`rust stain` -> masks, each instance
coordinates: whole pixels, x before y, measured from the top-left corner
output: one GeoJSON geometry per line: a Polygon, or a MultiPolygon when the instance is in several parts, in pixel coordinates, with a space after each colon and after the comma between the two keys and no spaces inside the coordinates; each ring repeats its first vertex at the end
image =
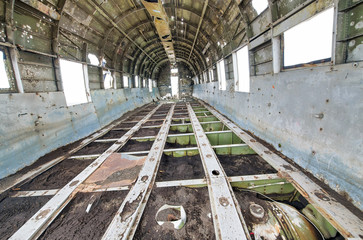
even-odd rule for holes
{"type": "Polygon", "coordinates": [[[146,159],[146,157],[137,157],[119,153],[114,153],[109,156],[99,168],[85,181],[85,184],[90,185],[96,189],[99,188],[117,187],[126,186],[131,184],[136,181],[140,170],[146,159]]]}
{"type": "Polygon", "coordinates": [[[36,217],[36,220],[39,220],[45,218],[43,217],[47,217],[46,216],[50,211],[50,209],[45,210],[41,211],[36,217]]]}
{"type": "Polygon", "coordinates": [[[314,192],[315,195],[320,199],[324,201],[330,201],[330,198],[323,193],[321,192],[314,192]]]}
{"type": "Polygon", "coordinates": [[[72,187],[76,185],[77,183],[78,185],[79,180],[75,180],[77,181],[74,181],[68,186],[72,187]]]}
{"type": "Polygon", "coordinates": [[[227,198],[223,197],[219,198],[219,202],[222,206],[226,206],[225,207],[229,205],[229,202],[227,198]]]}

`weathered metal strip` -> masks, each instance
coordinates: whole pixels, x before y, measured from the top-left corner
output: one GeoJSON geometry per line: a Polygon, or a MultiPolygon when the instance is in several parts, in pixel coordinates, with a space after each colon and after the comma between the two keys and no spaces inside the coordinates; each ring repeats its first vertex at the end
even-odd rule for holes
{"type": "Polygon", "coordinates": [[[134,133],[140,129],[145,120],[146,120],[157,110],[163,104],[159,105],[147,115],[137,124],[131,129],[114,144],[109,148],[91,164],[80,173],[65,186],[51,199],[31,218],[9,239],[16,240],[32,239],[38,237],[45,229],[55,218],[59,213],[64,206],[72,199],[72,195],[80,184],[88,178],[111,154],[119,149],[131,138],[134,133]]]}
{"type": "Polygon", "coordinates": [[[12,195],[11,197],[29,197],[46,196],[52,196],[56,194],[60,189],[51,189],[49,190],[43,190],[25,191],[19,191],[12,195]]]}
{"type": "MultiPolygon", "coordinates": [[[[187,187],[196,186],[206,186],[207,182],[205,178],[203,179],[189,179],[185,180],[165,181],[155,183],[156,187],[174,187],[183,186],[187,187]]],[[[227,178],[230,183],[241,182],[246,182],[244,181],[250,182],[264,180],[269,180],[282,179],[276,174],[261,174],[259,175],[253,175],[235,176],[227,178]]],[[[26,197],[45,196],[49,196],[54,195],[61,189],[53,189],[49,190],[45,190],[23,191],[19,191],[15,194],[10,197],[26,197]]],[[[92,190],[92,192],[120,191],[128,190],[131,188],[128,186],[123,186],[121,187],[115,187],[96,189],[92,190]]],[[[79,192],[89,192],[88,189],[83,189],[79,192]]],[[[260,187],[260,184],[255,186],[260,187]]]]}
{"type": "Polygon", "coordinates": [[[187,103],[188,110],[199,149],[200,154],[205,172],[208,185],[209,194],[216,238],[219,239],[247,239],[246,230],[247,228],[242,215],[241,211],[235,198],[231,187],[227,179],[227,177],[210,143],[198,119],[189,103],[187,103]]]}
{"type": "Polygon", "coordinates": [[[157,171],[159,166],[170,125],[175,105],[174,103],[171,107],[162,127],[161,128],[143,166],[139,174],[137,181],[129,192],[108,228],[105,233],[102,239],[132,239],[151,192],[156,178],[157,171]]]}
{"type": "MultiPolygon", "coordinates": [[[[120,124],[126,120],[131,117],[128,117],[128,118],[117,121],[100,130],[83,140],[81,142],[78,146],[70,150],[61,156],[42,165],[35,169],[30,171],[23,175],[13,180],[8,181],[5,183],[0,183],[0,194],[9,189],[22,182],[35,177],[64,160],[68,158],[68,157],[84,147],[95,140],[96,139],[101,137],[110,131],[111,129],[120,124]]],[[[138,111],[137,112],[141,111],[144,109],[143,108],[138,111]]]]}
{"type": "Polygon", "coordinates": [[[208,106],[201,101],[198,101],[203,105],[215,116],[219,119],[230,129],[247,144],[259,155],[273,167],[279,171],[279,175],[291,183],[300,193],[304,197],[341,233],[346,238],[360,238],[363,234],[363,222],[350,211],[331,196],[302,172],[258,142],[252,137],[228,119],[211,107],[208,106]]]}

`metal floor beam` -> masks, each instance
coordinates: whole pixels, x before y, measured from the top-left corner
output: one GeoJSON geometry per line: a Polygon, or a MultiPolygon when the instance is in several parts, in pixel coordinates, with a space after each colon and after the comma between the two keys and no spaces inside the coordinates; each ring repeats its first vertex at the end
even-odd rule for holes
{"type": "Polygon", "coordinates": [[[168,114],[147,157],[136,181],[127,195],[108,228],[102,238],[103,239],[108,239],[112,240],[117,239],[131,239],[135,233],[136,229],[146,205],[154,184],[166,141],[167,136],[171,123],[175,105],[174,103],[170,109],[168,114]]]}
{"type": "Polygon", "coordinates": [[[301,195],[313,205],[320,213],[326,219],[346,238],[355,238],[360,239],[363,235],[363,222],[355,215],[331,196],[302,172],[257,141],[252,137],[232,122],[217,111],[200,100],[199,102],[204,106],[215,116],[221,121],[258,154],[274,168],[279,171],[279,175],[288,181],[299,191],[301,195]]]}
{"type": "Polygon", "coordinates": [[[187,103],[188,110],[195,135],[206,176],[208,187],[215,233],[216,239],[234,239],[238,236],[239,239],[247,239],[247,227],[242,215],[240,208],[229,183],[226,175],[206,135],[203,130],[202,126],[189,103],[187,103]]]}
{"type": "Polygon", "coordinates": [[[163,104],[160,104],[124,135],[115,143],[110,147],[100,156],[92,163],[74,178],[65,186],[51,199],[19,229],[12,235],[10,239],[13,240],[36,239],[56,217],[61,211],[70,201],[74,195],[78,186],[80,186],[102,163],[113,153],[122,147],[131,138],[134,133],[140,129],[142,124],[154,114],[163,104]]]}

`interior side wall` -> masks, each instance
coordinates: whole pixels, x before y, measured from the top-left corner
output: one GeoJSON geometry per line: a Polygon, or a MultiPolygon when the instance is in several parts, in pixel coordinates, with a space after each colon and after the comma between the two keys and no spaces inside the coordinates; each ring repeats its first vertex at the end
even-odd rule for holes
{"type": "Polygon", "coordinates": [[[270,143],[301,166],[323,180],[338,192],[347,193],[354,201],[356,205],[362,209],[363,191],[361,187],[363,183],[362,177],[363,167],[358,158],[363,155],[362,136],[363,123],[361,95],[362,73],[363,65],[344,64],[331,67],[319,67],[308,69],[288,71],[277,74],[271,74],[251,77],[251,88],[250,93],[234,92],[233,81],[227,81],[227,91],[220,91],[217,82],[195,85],[193,95],[207,102],[234,121],[243,128],[248,130],[270,143]]]}
{"type": "Polygon", "coordinates": [[[63,92],[34,93],[14,94],[0,94],[0,119],[2,119],[0,126],[0,137],[1,141],[0,150],[0,178],[3,178],[32,163],[40,157],[60,147],[78,140],[98,130],[118,118],[125,113],[150,102],[158,96],[158,91],[155,87],[151,93],[148,88],[132,88],[134,89],[100,90],[91,91],[92,102],[67,107],[63,92]]]}

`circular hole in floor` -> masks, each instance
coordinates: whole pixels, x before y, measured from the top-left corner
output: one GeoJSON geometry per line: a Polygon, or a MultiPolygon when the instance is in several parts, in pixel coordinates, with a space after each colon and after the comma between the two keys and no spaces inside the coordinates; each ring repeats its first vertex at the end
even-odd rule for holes
{"type": "Polygon", "coordinates": [[[218,170],[214,170],[213,169],[212,174],[218,176],[220,174],[218,170]]]}

